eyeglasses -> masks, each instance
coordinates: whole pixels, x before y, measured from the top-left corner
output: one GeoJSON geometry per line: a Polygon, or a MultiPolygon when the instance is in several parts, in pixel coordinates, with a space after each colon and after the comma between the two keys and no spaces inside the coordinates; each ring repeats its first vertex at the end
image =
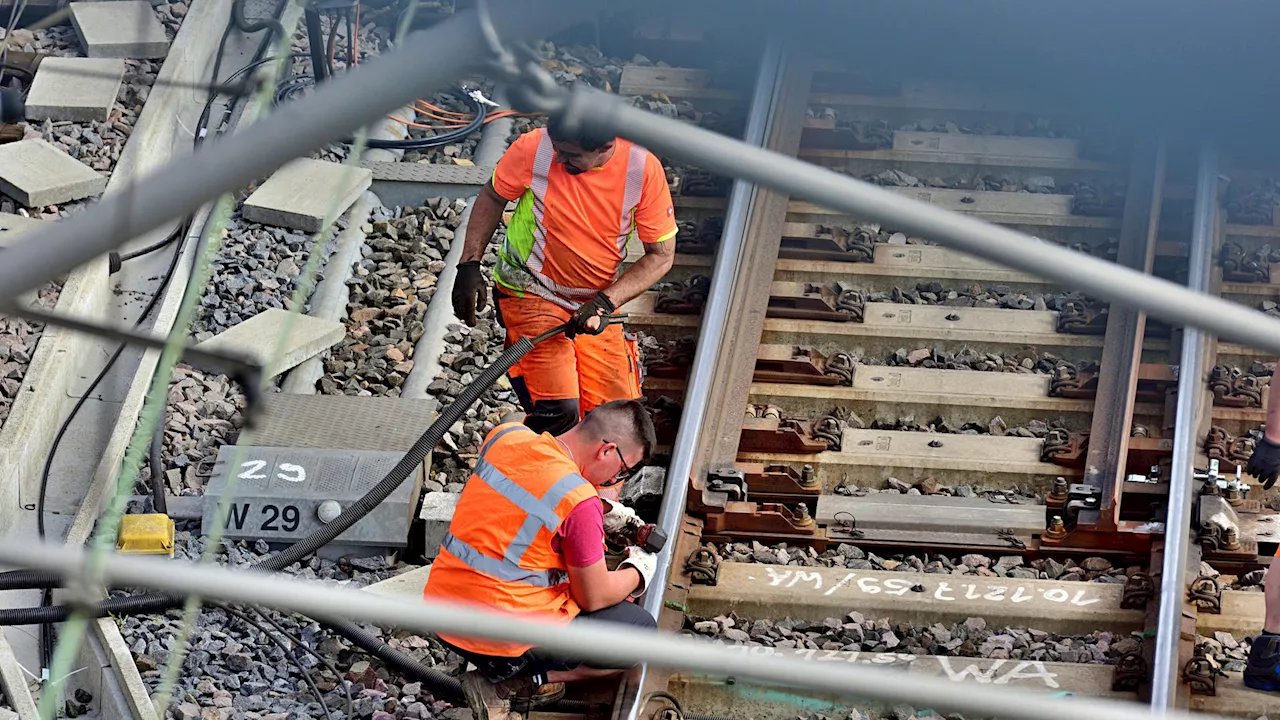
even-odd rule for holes
{"type": "MultiPolygon", "coordinates": [[[[619,459],[622,468],[611,482],[601,485],[601,487],[609,487],[621,483],[634,477],[643,466],[643,464],[633,467],[628,465],[617,444],[614,445],[614,450],[619,459]]],[[[603,440],[603,442],[613,444],[610,440],[603,440]]]]}

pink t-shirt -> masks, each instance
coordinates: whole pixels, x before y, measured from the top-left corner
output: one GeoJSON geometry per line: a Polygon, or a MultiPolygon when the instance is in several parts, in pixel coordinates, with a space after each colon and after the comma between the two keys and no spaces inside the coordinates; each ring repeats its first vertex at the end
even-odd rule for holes
{"type": "Polygon", "coordinates": [[[562,554],[568,566],[580,568],[591,566],[604,558],[603,538],[604,539],[602,503],[596,498],[592,497],[578,504],[561,523],[557,533],[552,539],[552,549],[562,554]]]}

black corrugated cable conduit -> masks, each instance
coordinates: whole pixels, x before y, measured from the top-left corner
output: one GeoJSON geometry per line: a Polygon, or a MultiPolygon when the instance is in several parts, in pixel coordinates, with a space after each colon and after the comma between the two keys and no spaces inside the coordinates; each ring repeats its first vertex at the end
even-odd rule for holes
{"type": "MultiPolygon", "coordinates": [[[[532,338],[522,338],[510,347],[447,407],[384,478],[331,522],[317,529],[314,533],[249,569],[263,571],[279,571],[310,556],[357,523],[383,501],[419,467],[428,453],[438,445],[449,428],[504,374],[536,345],[564,331],[564,325],[532,338]]],[[[182,604],[183,598],[163,593],[150,593],[119,598],[109,598],[90,607],[93,617],[104,617],[109,614],[118,615],[157,613],[182,604]]],[[[64,622],[70,614],[70,609],[64,606],[6,609],[0,610],[0,626],[44,624],[64,622]]]]}

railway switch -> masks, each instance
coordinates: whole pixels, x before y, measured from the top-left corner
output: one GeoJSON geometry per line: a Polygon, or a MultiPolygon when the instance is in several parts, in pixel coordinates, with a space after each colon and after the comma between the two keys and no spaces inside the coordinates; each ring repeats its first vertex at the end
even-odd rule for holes
{"type": "MultiPolygon", "coordinates": [[[[390,452],[271,447],[225,446],[219,450],[205,496],[202,525],[208,533],[216,521],[219,501],[225,493],[231,500],[224,523],[224,535],[230,539],[263,539],[269,542],[295,542],[328,523],[386,476],[402,457],[402,453],[390,452]]],[[[335,547],[404,548],[424,473],[420,467],[415,477],[398,488],[374,510],[336,539],[335,547]]]]}

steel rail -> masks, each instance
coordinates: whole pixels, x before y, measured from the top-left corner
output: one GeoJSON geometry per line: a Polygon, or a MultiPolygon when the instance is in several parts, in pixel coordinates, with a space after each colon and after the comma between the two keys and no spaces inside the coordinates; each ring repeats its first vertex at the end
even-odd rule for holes
{"type": "MultiPolygon", "coordinates": [[[[711,276],[711,284],[702,316],[697,346],[667,476],[667,483],[657,522],[670,538],[677,538],[685,513],[690,479],[710,396],[737,275],[749,250],[746,236],[748,219],[755,196],[755,186],[743,180],[735,180],[728,199],[724,225],[711,276]]],[[[742,142],[755,146],[763,146],[772,117],[785,58],[779,39],[770,39],[762,52],[742,142]]],[[[643,608],[656,619],[663,609],[664,597],[673,563],[674,541],[658,555],[654,578],[657,592],[650,591],[643,597],[643,608]]],[[[625,698],[628,708],[615,710],[615,716],[636,720],[642,708],[642,698],[636,695],[625,698]]],[[[637,676],[628,679],[638,691],[646,682],[648,668],[642,664],[637,676]]]]}
{"type": "MultiPolygon", "coordinates": [[[[11,299],[81,265],[166,222],[183,217],[223,193],[238,190],[268,175],[289,161],[373,123],[417,97],[426,97],[491,58],[477,11],[469,9],[425,31],[415,34],[396,51],[371,60],[346,76],[322,83],[314,92],[279,109],[251,127],[232,136],[209,141],[194,155],[173,160],[124,191],[104,197],[87,211],[53,223],[6,249],[4,262],[0,264],[0,300],[11,299]]],[[[570,26],[590,13],[594,5],[586,0],[557,0],[535,3],[508,0],[493,12],[490,20],[506,40],[538,39],[570,26]]]]}
{"type": "MultiPolygon", "coordinates": [[[[170,593],[289,610],[312,618],[346,618],[423,633],[447,632],[527,643],[561,655],[604,663],[647,662],[660,667],[731,676],[865,700],[902,701],[939,710],[1027,720],[1060,720],[1065,716],[1105,720],[1151,720],[1150,708],[1134,703],[1078,697],[1060,698],[1041,693],[971,684],[846,663],[825,663],[741,653],[723,645],[596,621],[579,621],[568,625],[536,622],[515,615],[420,598],[399,599],[273,575],[227,569],[181,561],[112,554],[101,563],[102,579],[116,586],[147,587],[170,593]]],[[[84,584],[92,557],[81,548],[61,547],[8,538],[0,540],[0,564],[56,573],[71,580],[67,593],[78,603],[94,603],[98,595],[84,584]]],[[[1165,717],[1192,720],[1189,712],[1166,712],[1165,717]]],[[[1217,716],[1197,714],[1196,719],[1209,720],[1217,716]]]]}
{"type": "Polygon", "coordinates": [[[1256,348],[1280,354],[1280,321],[1255,310],[1029,236],[1011,229],[897,195],[865,182],[817,166],[625,105],[618,99],[579,85],[571,91],[548,91],[543,82],[540,95],[526,98],[526,109],[559,114],[567,127],[584,126],[598,132],[609,132],[630,139],[654,151],[709,170],[743,179],[814,203],[918,235],[964,252],[1071,287],[1123,306],[1138,308],[1173,325],[1196,327],[1256,348]]]}
{"type": "MultiPolygon", "coordinates": [[[[1183,605],[1185,594],[1185,576],[1193,501],[1194,464],[1199,445],[1198,438],[1201,410],[1205,392],[1206,345],[1210,335],[1197,328],[1189,327],[1184,331],[1180,356],[1174,438],[1166,521],[1151,696],[1152,710],[1159,712],[1171,709],[1180,680],[1179,649],[1183,605]]],[[[1200,153],[1189,258],[1188,287],[1195,292],[1207,292],[1210,286],[1210,270],[1217,220],[1219,172],[1217,151],[1206,146],[1200,153]]]]}

